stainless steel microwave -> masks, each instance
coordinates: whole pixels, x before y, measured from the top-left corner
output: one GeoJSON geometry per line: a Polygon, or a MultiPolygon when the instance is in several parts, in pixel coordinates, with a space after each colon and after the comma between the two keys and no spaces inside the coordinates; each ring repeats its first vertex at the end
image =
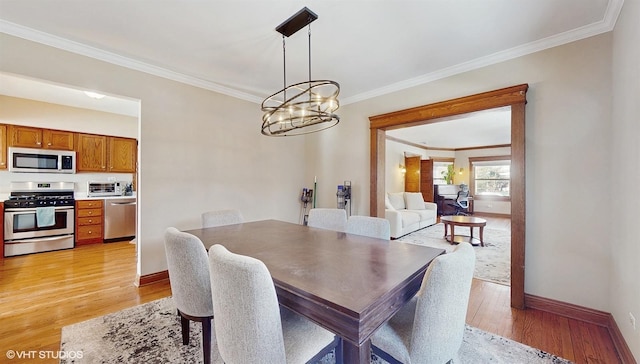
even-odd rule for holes
{"type": "Polygon", "coordinates": [[[24,148],[8,147],[9,172],[16,172],[51,173],[76,173],[76,151],[68,151],[28,148],[24,148]]]}

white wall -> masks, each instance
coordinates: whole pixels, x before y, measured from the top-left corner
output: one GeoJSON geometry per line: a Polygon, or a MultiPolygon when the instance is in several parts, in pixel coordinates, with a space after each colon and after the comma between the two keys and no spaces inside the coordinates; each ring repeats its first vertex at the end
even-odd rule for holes
{"type": "Polygon", "coordinates": [[[640,282],[640,236],[638,231],[640,196],[636,191],[640,185],[640,145],[638,138],[640,131],[638,120],[640,113],[640,43],[640,2],[626,0],[623,6],[622,12],[614,30],[613,43],[613,86],[612,149],[611,168],[607,171],[611,177],[611,191],[628,191],[624,193],[609,193],[612,228],[609,247],[612,260],[609,285],[611,289],[611,311],[635,358],[640,361],[640,282]],[[637,329],[634,331],[628,320],[630,311],[635,316],[637,329]]]}
{"type": "Polygon", "coordinates": [[[45,128],[104,135],[132,138],[138,139],[138,118],[110,113],[73,107],[19,98],[0,95],[0,123],[17,125],[41,127],[45,128]]]}
{"type": "Polygon", "coordinates": [[[139,273],[143,275],[166,270],[163,242],[163,231],[169,226],[185,229],[200,227],[200,213],[205,210],[234,207],[240,209],[247,220],[271,218],[297,222],[301,205],[298,199],[304,180],[305,160],[303,138],[268,138],[260,135],[261,113],[258,105],[52,48],[0,33],[0,48],[3,54],[0,58],[0,71],[141,100],[140,151],[140,174],[138,196],[140,214],[138,239],[139,245],[139,273]]]}
{"type": "MultiPolygon", "coordinates": [[[[611,261],[610,235],[611,227],[607,212],[611,178],[609,172],[610,151],[611,79],[611,33],[584,40],[387,95],[344,106],[339,111],[343,121],[328,133],[310,136],[307,151],[319,157],[308,168],[318,175],[357,174],[356,181],[369,181],[369,116],[380,114],[524,83],[530,84],[526,111],[526,223],[526,254],[525,289],[527,293],[606,311],[610,310],[609,292],[611,261]],[[340,158],[327,151],[341,145],[340,158]]],[[[369,200],[359,202],[359,210],[368,215],[369,200]]],[[[361,194],[368,196],[369,186],[359,182],[365,189],[361,194]]]]}

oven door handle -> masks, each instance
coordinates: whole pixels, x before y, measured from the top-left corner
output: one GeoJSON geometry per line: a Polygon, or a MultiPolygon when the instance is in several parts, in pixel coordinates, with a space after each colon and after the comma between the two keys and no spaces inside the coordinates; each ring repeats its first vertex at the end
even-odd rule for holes
{"type": "MultiPolygon", "coordinates": [[[[37,208],[5,208],[4,212],[17,212],[21,213],[26,212],[36,212],[37,208]]],[[[54,206],[55,211],[72,210],[74,209],[74,207],[68,206],[54,206]]]]}
{"type": "Polygon", "coordinates": [[[60,236],[49,237],[37,238],[33,238],[17,240],[12,240],[6,241],[3,243],[7,244],[20,243],[37,242],[48,241],[53,241],[67,239],[73,236],[74,235],[64,235],[60,236]]]}

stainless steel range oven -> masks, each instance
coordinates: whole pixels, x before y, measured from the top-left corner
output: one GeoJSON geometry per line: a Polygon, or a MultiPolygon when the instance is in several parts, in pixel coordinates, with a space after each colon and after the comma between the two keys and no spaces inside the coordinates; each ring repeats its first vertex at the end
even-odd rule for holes
{"type": "Polygon", "coordinates": [[[74,182],[12,182],[11,187],[11,196],[4,203],[5,207],[4,218],[4,243],[5,257],[48,251],[72,248],[74,247],[74,227],[75,217],[74,182]]]}

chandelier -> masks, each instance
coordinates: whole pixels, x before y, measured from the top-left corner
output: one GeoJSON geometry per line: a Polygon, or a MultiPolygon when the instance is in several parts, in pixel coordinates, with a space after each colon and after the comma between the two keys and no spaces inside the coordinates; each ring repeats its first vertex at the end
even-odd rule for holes
{"type": "Polygon", "coordinates": [[[266,98],[261,105],[263,113],[262,134],[269,136],[287,136],[307,134],[326,129],[338,124],[339,116],[334,113],[340,107],[337,99],[340,89],[338,82],[327,80],[311,80],[311,38],[310,23],[319,18],[316,14],[305,7],[277,27],[276,31],[282,34],[284,74],[283,89],[266,98]],[[308,45],[309,49],[308,72],[309,80],[287,86],[286,79],[286,58],[285,39],[308,24],[308,45]]]}

